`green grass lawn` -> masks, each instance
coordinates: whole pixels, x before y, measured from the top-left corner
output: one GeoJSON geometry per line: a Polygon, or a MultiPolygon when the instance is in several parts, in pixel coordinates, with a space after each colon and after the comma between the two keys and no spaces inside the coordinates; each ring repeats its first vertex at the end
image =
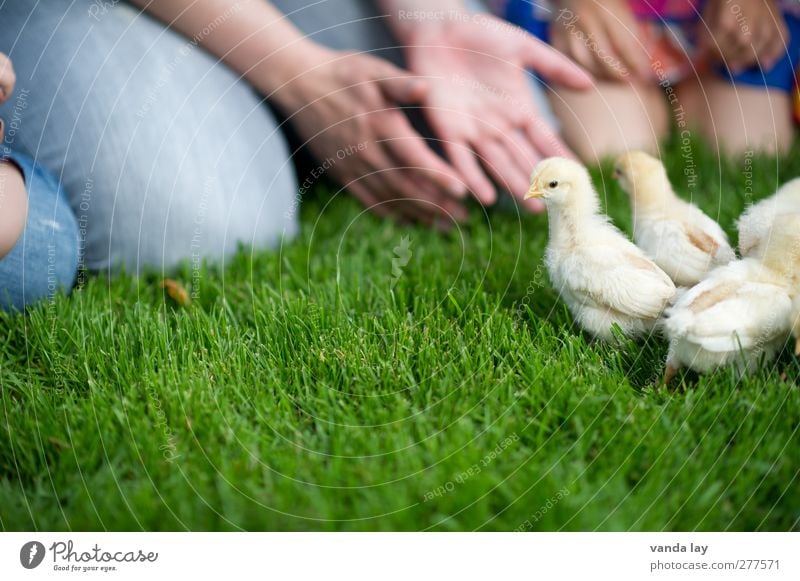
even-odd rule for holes
{"type": "MultiPolygon", "coordinates": [[[[800,528],[800,363],[787,351],[774,366],[742,381],[726,370],[708,378],[682,374],[671,392],[658,388],[666,348],[659,340],[613,347],[586,341],[548,284],[542,260],[546,236],[546,216],[519,217],[515,211],[473,211],[471,223],[447,235],[380,222],[348,199],[322,194],[304,205],[300,238],[273,252],[242,252],[228,264],[194,273],[189,265],[176,276],[197,296],[189,308],[179,308],[163,294],[158,277],[91,279],[70,297],[35,308],[26,316],[1,315],[0,380],[0,523],[2,529],[223,530],[783,530],[800,528]]],[[[677,190],[695,200],[734,236],[733,223],[749,198],[745,163],[722,162],[696,142],[685,159],[677,141],[665,153],[677,190]],[[697,187],[689,188],[685,167],[697,172],[697,187]]],[[[773,192],[778,181],[800,174],[800,156],[790,160],[752,159],[752,200],[773,192]]],[[[593,174],[614,222],[629,231],[628,200],[604,170],[593,174]]]]}

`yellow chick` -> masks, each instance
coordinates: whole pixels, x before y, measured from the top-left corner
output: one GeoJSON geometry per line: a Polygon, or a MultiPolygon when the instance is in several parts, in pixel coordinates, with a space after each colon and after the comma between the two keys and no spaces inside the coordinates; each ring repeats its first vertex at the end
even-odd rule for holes
{"type": "Polygon", "coordinates": [[[587,169],[573,160],[556,157],[542,160],[533,171],[531,187],[525,198],[542,198],[547,206],[549,218],[549,237],[545,260],[551,280],[580,326],[592,335],[603,340],[613,341],[612,326],[616,323],[627,336],[636,337],[651,332],[663,311],[676,292],[675,286],[667,275],[647,257],[600,213],[598,198],[587,169]]]}
{"type": "Polygon", "coordinates": [[[706,373],[723,366],[733,365],[743,374],[752,371],[762,361],[773,359],[784,345],[792,326],[792,297],[797,287],[797,279],[800,272],[800,253],[792,250],[800,248],[800,214],[783,216],[775,220],[769,243],[762,258],[744,258],[713,270],[704,281],[684,293],[665,314],[664,330],[670,341],[665,379],[666,384],[682,365],[701,373],[706,373]]]}
{"type": "Polygon", "coordinates": [[[614,174],[623,189],[629,194],[634,218],[634,241],[679,286],[691,286],[700,282],[709,270],[728,263],[736,258],[725,233],[717,223],[694,205],[679,198],[674,191],[661,161],[641,151],[633,151],[620,156],[615,165],[614,174]]]}
{"type": "Polygon", "coordinates": [[[776,217],[783,214],[800,212],[800,178],[795,178],[782,186],[770,197],[750,206],[742,215],[737,222],[737,227],[739,234],[739,249],[742,256],[760,257],[764,249],[764,243],[768,241],[772,225],[776,217]]]}

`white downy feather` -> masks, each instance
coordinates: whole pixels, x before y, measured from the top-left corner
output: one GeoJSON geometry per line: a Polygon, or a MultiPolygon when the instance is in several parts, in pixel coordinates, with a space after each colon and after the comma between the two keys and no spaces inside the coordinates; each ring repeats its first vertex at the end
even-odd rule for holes
{"type": "Polygon", "coordinates": [[[762,255],[766,245],[769,241],[769,237],[772,226],[777,216],[800,212],[800,178],[796,178],[784,184],[770,197],[748,207],[738,220],[737,225],[739,236],[739,248],[742,256],[758,257],[762,255]]]}

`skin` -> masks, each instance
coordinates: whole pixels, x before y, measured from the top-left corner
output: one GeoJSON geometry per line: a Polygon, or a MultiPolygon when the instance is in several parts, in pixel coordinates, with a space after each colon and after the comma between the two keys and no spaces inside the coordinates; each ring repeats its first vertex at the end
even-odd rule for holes
{"type": "Polygon", "coordinates": [[[777,2],[773,0],[737,0],[736,4],[742,11],[732,9],[732,4],[717,0],[708,3],[703,15],[704,25],[700,26],[701,39],[700,43],[701,51],[716,62],[725,64],[728,69],[734,73],[739,73],[754,65],[760,65],[765,69],[770,69],[779,61],[786,49],[788,38],[788,31],[777,2]]]}
{"type": "Polygon", "coordinates": [[[650,62],[638,37],[638,25],[629,7],[627,0],[615,0],[600,2],[593,0],[562,0],[551,30],[553,46],[572,58],[600,80],[624,81],[629,79],[641,82],[654,78],[650,66],[650,62]]]}
{"type": "MultiPolygon", "coordinates": [[[[542,157],[573,155],[557,134],[543,122],[532,99],[525,68],[535,68],[542,75],[556,83],[585,88],[590,86],[591,79],[578,71],[564,56],[515,27],[488,15],[480,15],[479,19],[440,22],[430,26],[398,31],[398,35],[403,35],[408,64],[413,72],[430,79],[430,92],[425,113],[433,129],[444,142],[444,149],[448,157],[481,202],[491,204],[495,199],[494,187],[489,178],[522,200],[528,187],[530,170],[542,157]]],[[[541,203],[528,204],[529,209],[542,210],[541,203]]]]}
{"type": "Polygon", "coordinates": [[[661,141],[669,135],[669,114],[661,91],[658,86],[629,82],[598,81],[592,92],[578,92],[560,88],[550,90],[550,104],[561,123],[563,138],[581,160],[588,164],[593,164],[602,159],[614,157],[629,150],[642,150],[656,155],[661,141]]]}
{"type": "MultiPolygon", "coordinates": [[[[24,180],[19,169],[12,163],[3,160],[0,164],[0,258],[4,257],[16,244],[23,231],[27,214],[27,194],[24,180]]],[[[5,102],[13,92],[16,79],[12,63],[5,54],[0,54],[0,103],[5,102]]],[[[3,124],[0,120],[0,142],[3,137],[3,124]]]]}
{"type": "MultiPolygon", "coordinates": [[[[562,146],[548,129],[543,129],[524,85],[524,65],[530,65],[556,81],[578,89],[589,87],[591,80],[580,68],[523,32],[489,32],[490,27],[473,22],[460,1],[444,0],[435,3],[413,0],[380,2],[406,51],[411,71],[403,70],[373,56],[329,50],[306,38],[268,2],[237,3],[233,0],[135,0],[138,5],[198,42],[239,72],[288,116],[289,121],[319,159],[331,158],[341,149],[364,143],[364,148],[336,162],[329,174],[378,215],[439,225],[467,218],[463,201],[469,190],[484,204],[495,201],[491,177],[521,198],[524,194],[523,166],[542,155],[562,146]],[[436,136],[444,142],[448,160],[441,159],[412,127],[398,106],[422,106],[436,136]],[[466,15],[444,23],[433,19],[410,22],[399,17],[399,10],[442,10],[466,15]],[[454,71],[468,79],[483,79],[493,90],[454,91],[454,71]],[[517,99],[528,116],[501,104],[498,94],[517,99]],[[210,33],[201,33],[214,20],[221,23],[210,33]]],[[[533,204],[529,209],[540,210],[541,204],[533,204]]]]}
{"type": "MultiPolygon", "coordinates": [[[[717,149],[735,156],[750,150],[786,153],[794,138],[794,127],[790,122],[792,105],[789,94],[760,87],[737,86],[711,73],[687,79],[675,87],[679,101],[668,106],[663,89],[658,85],[627,1],[563,0],[561,6],[570,12],[560,14],[553,28],[553,44],[597,76],[596,90],[583,94],[559,87],[551,91],[550,101],[562,124],[565,140],[583,161],[592,163],[634,148],[654,153],[669,131],[671,108],[682,107],[687,125],[700,131],[717,149]],[[589,35],[593,40],[592,48],[583,39],[589,35]]],[[[723,0],[710,0],[700,24],[699,57],[714,63],[722,63],[736,73],[758,63],[767,70],[782,56],[788,37],[785,23],[775,0],[736,0],[737,10],[723,0]]]]}

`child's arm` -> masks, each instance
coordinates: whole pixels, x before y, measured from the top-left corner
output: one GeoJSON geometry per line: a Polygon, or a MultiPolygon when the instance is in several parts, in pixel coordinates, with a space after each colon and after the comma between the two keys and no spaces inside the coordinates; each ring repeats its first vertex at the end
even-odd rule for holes
{"type": "Polygon", "coordinates": [[[788,39],[786,24],[779,6],[777,0],[737,0],[736,4],[723,0],[711,0],[707,6],[701,24],[701,46],[704,53],[721,62],[733,73],[737,74],[750,67],[757,64],[764,70],[770,70],[785,54],[788,39]]]}
{"type": "Polygon", "coordinates": [[[615,80],[651,80],[653,76],[645,48],[638,40],[638,25],[627,0],[560,0],[552,21],[550,31],[552,45],[569,56],[597,77],[615,80]]]}

